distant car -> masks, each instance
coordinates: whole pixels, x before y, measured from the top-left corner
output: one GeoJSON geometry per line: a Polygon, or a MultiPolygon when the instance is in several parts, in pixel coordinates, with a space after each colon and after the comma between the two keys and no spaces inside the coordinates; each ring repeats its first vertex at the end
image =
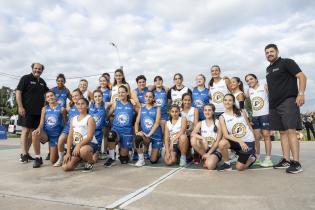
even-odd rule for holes
{"type": "Polygon", "coordinates": [[[18,125],[17,124],[18,119],[18,115],[14,115],[12,116],[11,116],[9,125],[8,130],[8,132],[14,134],[21,135],[22,129],[22,127],[18,125]]]}

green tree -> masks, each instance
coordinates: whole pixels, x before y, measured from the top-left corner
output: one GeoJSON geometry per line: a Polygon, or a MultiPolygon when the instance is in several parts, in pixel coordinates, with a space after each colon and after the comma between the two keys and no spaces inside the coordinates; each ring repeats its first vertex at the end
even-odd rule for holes
{"type": "Polygon", "coordinates": [[[15,114],[17,114],[17,106],[15,98],[15,91],[12,89],[8,87],[4,86],[2,86],[0,90],[0,109],[1,115],[11,116],[15,114]]]}

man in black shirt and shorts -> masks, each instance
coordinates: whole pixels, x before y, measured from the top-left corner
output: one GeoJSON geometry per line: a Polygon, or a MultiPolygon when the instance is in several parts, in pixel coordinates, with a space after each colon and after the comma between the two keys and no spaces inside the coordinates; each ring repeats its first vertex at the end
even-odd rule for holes
{"type": "Polygon", "coordinates": [[[40,76],[44,70],[44,66],[39,63],[33,63],[31,66],[32,70],[31,74],[24,75],[20,80],[16,90],[16,99],[18,106],[19,119],[18,120],[18,125],[22,126],[21,143],[21,148],[22,152],[20,156],[20,162],[25,163],[33,159],[28,152],[32,142],[31,137],[32,131],[38,127],[40,120],[41,110],[44,105],[45,100],[44,95],[48,90],[48,88],[44,80],[40,76]]]}
{"type": "Polygon", "coordinates": [[[291,59],[278,57],[279,52],[277,46],[274,44],[270,44],[265,47],[265,55],[270,64],[266,70],[266,74],[269,96],[269,112],[270,130],[278,130],[280,133],[281,143],[283,154],[283,158],[278,164],[274,165],[274,168],[286,168],[286,173],[298,173],[303,171],[301,164],[299,162],[299,142],[297,138],[296,130],[301,130],[302,128],[300,113],[300,109],[299,107],[303,105],[305,101],[304,94],[306,86],[306,77],[294,60],[291,59]],[[292,153],[293,158],[290,162],[290,152],[292,153]],[[299,84],[297,86],[297,79],[299,84]]]}

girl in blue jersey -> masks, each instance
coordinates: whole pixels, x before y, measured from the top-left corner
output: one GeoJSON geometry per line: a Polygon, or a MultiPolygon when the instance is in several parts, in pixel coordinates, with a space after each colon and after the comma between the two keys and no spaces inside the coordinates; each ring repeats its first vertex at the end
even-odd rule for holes
{"type": "Polygon", "coordinates": [[[99,85],[100,83],[99,90],[102,92],[103,96],[103,100],[105,104],[105,108],[108,108],[109,107],[111,103],[110,104],[111,98],[111,91],[109,87],[110,83],[110,82],[107,77],[103,76],[102,75],[99,79],[99,85]]]}
{"type": "Polygon", "coordinates": [[[206,104],[208,104],[210,99],[209,94],[209,89],[205,87],[205,83],[206,79],[204,75],[203,74],[199,74],[196,76],[196,80],[197,86],[193,88],[192,95],[193,106],[198,109],[199,116],[199,120],[204,120],[205,118],[203,114],[203,106],[206,104]]]}
{"type": "Polygon", "coordinates": [[[154,105],[154,95],[152,91],[148,91],[145,95],[145,99],[146,103],[145,106],[141,107],[136,119],[135,128],[135,135],[136,133],[135,142],[136,148],[139,155],[139,160],[134,164],[138,167],[145,165],[143,148],[144,144],[148,145],[152,142],[152,149],[151,153],[150,162],[153,164],[157,163],[159,158],[159,152],[163,145],[163,141],[162,130],[160,125],[160,121],[161,115],[160,107],[154,105]],[[140,123],[140,128],[139,126],[140,123]]]}
{"type": "Polygon", "coordinates": [[[132,96],[133,100],[140,104],[140,106],[144,106],[146,102],[145,101],[145,95],[148,90],[148,87],[146,85],[146,77],[143,75],[139,75],[138,77],[137,75],[136,82],[138,87],[133,91],[132,96]]]}
{"type": "Polygon", "coordinates": [[[64,146],[67,140],[68,135],[69,133],[70,125],[70,121],[73,117],[78,115],[79,113],[77,109],[76,104],[80,98],[81,99],[83,97],[81,91],[77,88],[71,93],[72,99],[72,100],[68,105],[67,110],[68,114],[67,118],[67,122],[58,140],[58,153],[59,157],[58,161],[54,164],[55,167],[59,167],[62,165],[63,161],[64,151],[65,147],[64,146]]]}
{"type": "Polygon", "coordinates": [[[32,132],[32,140],[35,156],[34,165],[33,163],[33,168],[37,168],[41,166],[42,162],[42,159],[40,155],[40,142],[45,142],[49,141],[49,145],[51,157],[50,158],[52,165],[56,162],[58,158],[58,153],[57,144],[58,138],[62,130],[65,120],[66,111],[56,100],[54,92],[49,91],[45,94],[46,102],[49,104],[42,108],[40,123],[37,129],[32,132]]]}
{"type": "Polygon", "coordinates": [[[93,168],[93,164],[96,162],[95,155],[94,155],[98,148],[97,141],[94,135],[96,125],[94,120],[92,116],[88,114],[88,110],[89,104],[88,100],[85,98],[80,98],[76,104],[79,115],[73,117],[70,121],[70,128],[68,137],[67,142],[67,152],[64,158],[62,169],[65,171],[70,171],[74,169],[78,164],[82,160],[86,162],[84,169],[85,170],[89,171],[93,168]]]}
{"type": "Polygon", "coordinates": [[[103,128],[105,127],[106,123],[106,111],[103,99],[103,95],[101,91],[102,90],[95,90],[93,93],[93,101],[90,105],[89,110],[89,114],[94,118],[96,125],[95,133],[95,137],[98,143],[98,147],[97,156],[101,151],[102,142],[103,136],[103,128]]]}
{"type": "Polygon", "coordinates": [[[105,162],[105,167],[110,167],[115,164],[114,159],[115,161],[115,150],[116,142],[119,142],[120,148],[120,156],[119,158],[122,164],[127,164],[129,160],[129,151],[133,146],[133,124],[134,120],[135,112],[138,112],[139,108],[138,106],[133,106],[130,100],[130,96],[128,92],[128,88],[122,84],[118,89],[119,100],[115,101],[112,105],[108,113],[108,117],[114,114],[114,118],[112,128],[109,133],[108,142],[109,154],[109,158],[105,162]]]}
{"type": "Polygon", "coordinates": [[[215,106],[212,104],[205,104],[203,108],[203,112],[206,119],[198,122],[193,131],[191,135],[191,144],[195,151],[200,155],[201,155],[203,160],[205,161],[203,167],[213,171],[216,167],[218,162],[221,160],[222,156],[218,150],[218,146],[220,141],[222,137],[222,133],[219,125],[219,121],[215,117],[215,106]]]}
{"type": "Polygon", "coordinates": [[[64,74],[58,74],[56,80],[57,86],[51,89],[54,93],[56,97],[57,102],[63,107],[66,108],[66,103],[67,99],[71,100],[71,95],[69,89],[65,87],[66,80],[64,74]]]}
{"type": "Polygon", "coordinates": [[[172,104],[170,110],[170,120],[166,122],[164,140],[165,150],[164,161],[166,165],[171,165],[175,163],[177,163],[178,157],[180,154],[180,161],[179,165],[182,166],[186,166],[187,163],[186,158],[189,143],[185,132],[186,132],[187,125],[186,118],[184,117],[180,117],[180,108],[177,104],[172,104]]]}
{"type": "Polygon", "coordinates": [[[168,119],[168,103],[167,94],[168,90],[163,86],[163,80],[161,76],[156,76],[154,79],[154,84],[155,88],[152,90],[154,94],[155,101],[155,105],[160,107],[161,117],[160,121],[160,125],[162,129],[162,133],[164,134],[164,130],[166,122],[168,119]]]}

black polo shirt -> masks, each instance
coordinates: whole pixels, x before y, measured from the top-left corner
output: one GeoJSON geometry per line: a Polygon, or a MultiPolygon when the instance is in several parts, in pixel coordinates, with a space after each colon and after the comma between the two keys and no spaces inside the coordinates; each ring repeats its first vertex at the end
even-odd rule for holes
{"type": "Polygon", "coordinates": [[[279,57],[274,63],[269,65],[266,70],[266,77],[268,86],[269,98],[269,106],[271,109],[275,108],[280,104],[286,99],[292,97],[297,97],[298,93],[298,88],[296,75],[301,71],[300,67],[296,64],[294,60],[286,58],[279,57]]]}
{"type": "Polygon", "coordinates": [[[17,87],[17,91],[18,90],[22,92],[22,102],[23,106],[26,111],[26,114],[33,115],[39,115],[41,114],[41,110],[44,105],[45,99],[44,94],[49,90],[45,82],[42,78],[35,78],[32,73],[31,74],[25,75],[21,78],[17,87]]]}

